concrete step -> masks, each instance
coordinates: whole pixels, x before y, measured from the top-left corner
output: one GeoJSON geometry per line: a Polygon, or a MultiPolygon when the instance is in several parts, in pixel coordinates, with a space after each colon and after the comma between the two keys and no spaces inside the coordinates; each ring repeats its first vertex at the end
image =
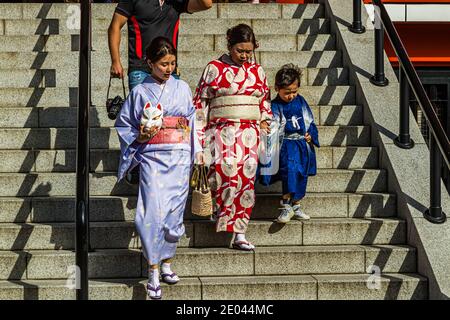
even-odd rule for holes
{"type": "MultiPolygon", "coordinates": [[[[244,23],[252,27],[256,36],[261,35],[296,34],[321,34],[330,32],[330,20],[322,18],[314,18],[310,19],[306,18],[290,19],[253,19],[249,17],[237,18],[227,18],[207,19],[193,18],[185,19],[180,22],[180,34],[187,35],[196,35],[200,34],[213,35],[220,34],[225,35],[228,29],[239,24],[244,23]]],[[[4,25],[0,35],[67,35],[80,33],[79,23],[72,23],[77,21],[75,20],[69,21],[65,19],[48,19],[0,19],[0,24],[4,25]]],[[[95,33],[104,32],[106,33],[111,22],[111,18],[106,19],[92,19],[92,31],[95,33]]]]}
{"type": "Polygon", "coordinates": [[[246,3],[242,4],[222,4],[218,5],[218,18],[235,18],[268,19],[302,19],[320,18],[324,17],[324,6],[320,4],[296,5],[263,4],[262,6],[250,6],[246,3]]]}
{"type": "MultiPolygon", "coordinates": [[[[288,52],[268,52],[270,51],[261,52],[257,51],[256,56],[257,62],[261,64],[264,68],[273,68],[278,70],[281,66],[288,62],[296,64],[301,68],[334,68],[342,66],[342,51],[310,51],[288,52]]],[[[178,61],[181,68],[204,68],[211,60],[216,59],[222,55],[224,51],[211,51],[209,52],[204,52],[200,56],[198,52],[183,52],[179,54],[178,61]]]]}
{"type": "MultiPolygon", "coordinates": [[[[79,44],[80,38],[79,34],[74,34],[70,35],[0,35],[0,38],[3,43],[0,52],[53,52],[66,53],[72,51],[79,51],[79,44]]],[[[92,32],[92,51],[109,50],[108,45],[108,36],[106,32],[92,32]]],[[[127,53],[128,43],[128,37],[126,27],[121,32],[121,38],[120,49],[123,54],[127,53]]],[[[178,41],[181,41],[185,43],[195,40],[197,38],[204,38],[208,43],[215,40],[199,36],[193,38],[185,39],[180,36],[178,41]]],[[[326,39],[321,40],[322,44],[326,39]]]]}
{"type": "MultiPolygon", "coordinates": [[[[30,150],[0,150],[0,172],[10,173],[19,172],[23,173],[34,172],[75,172],[76,168],[76,150],[38,150],[34,151],[30,150]]],[[[374,147],[323,147],[316,150],[317,162],[318,168],[323,169],[330,169],[334,168],[343,169],[376,169],[378,166],[378,149],[374,147]]],[[[117,171],[120,157],[120,150],[95,149],[91,151],[90,159],[91,167],[90,172],[106,172],[117,171]]]]}
{"type": "MultiPolygon", "coordinates": [[[[318,171],[317,175],[309,178],[307,191],[312,192],[384,192],[386,189],[387,179],[385,170],[361,169],[349,170],[327,169],[323,169],[318,171]]],[[[258,185],[256,190],[261,193],[277,193],[281,192],[281,183],[277,182],[269,186],[258,185]]]]}
{"type": "MultiPolygon", "coordinates": [[[[251,220],[246,235],[257,246],[277,246],[320,245],[385,244],[404,244],[406,240],[406,221],[390,218],[366,218],[362,219],[350,218],[328,218],[326,219],[314,219],[307,221],[293,221],[284,225],[270,220],[251,220]]],[[[21,224],[1,223],[0,228],[0,250],[51,250],[58,249],[73,250],[75,245],[74,223],[21,224]]],[[[90,225],[91,245],[93,249],[115,249],[140,248],[140,240],[135,230],[134,222],[92,222],[90,225]]],[[[228,247],[232,238],[232,233],[216,233],[214,221],[186,220],[184,223],[186,227],[186,233],[180,240],[179,247],[194,247],[198,248],[217,247],[228,247]]]]}
{"type": "MultiPolygon", "coordinates": [[[[58,107],[50,107],[46,108],[36,107],[23,107],[19,108],[0,108],[0,128],[76,128],[78,119],[78,108],[58,107]]],[[[315,121],[319,125],[323,125],[328,126],[333,125],[337,126],[356,125],[361,125],[363,122],[363,110],[362,106],[347,105],[341,106],[335,106],[330,105],[326,106],[311,106],[315,121]]],[[[90,127],[114,127],[114,121],[110,120],[107,115],[106,108],[102,107],[94,107],[90,109],[90,127]]]]}
{"type": "MultiPolygon", "coordinates": [[[[282,4],[261,4],[254,6],[247,4],[225,3],[227,4],[215,3],[209,10],[196,13],[191,15],[185,14],[181,14],[181,20],[202,18],[205,19],[230,18],[257,18],[261,19],[268,18],[296,19],[301,18],[316,18],[324,16],[324,9],[323,5],[317,4],[282,4]]],[[[43,19],[68,19],[79,13],[79,4],[73,3],[66,4],[56,3],[51,3],[43,4],[33,3],[25,5],[18,4],[0,3],[0,19],[34,19],[38,18],[43,19]]],[[[93,4],[91,6],[93,19],[111,19],[117,4],[93,4]]]]}
{"type": "MultiPolygon", "coordinates": [[[[294,275],[348,273],[370,273],[371,269],[375,268],[384,273],[395,273],[399,272],[408,273],[416,272],[416,249],[408,246],[381,245],[377,246],[348,246],[297,246],[275,247],[262,247],[253,252],[245,252],[223,248],[180,248],[177,253],[172,266],[180,277],[266,275],[294,275]],[[279,261],[286,261],[281,266],[279,261]],[[241,266],[236,270],[235,265],[241,266]]],[[[10,251],[0,252],[0,263],[1,269],[0,280],[21,280],[68,279],[68,269],[75,264],[75,252],[67,250],[51,250],[35,251],[28,251],[14,252],[10,251]]],[[[140,250],[117,249],[119,250],[97,250],[89,254],[89,279],[132,278],[146,277],[148,272],[148,263],[140,250]]]]}
{"type": "MultiPolygon", "coordinates": [[[[19,70],[0,70],[0,88],[29,88],[64,87],[78,87],[78,70],[65,71],[59,70],[55,72],[46,69],[28,70],[19,70]]],[[[349,81],[347,68],[302,68],[301,87],[305,86],[348,85],[349,81]]],[[[184,68],[180,70],[182,79],[188,83],[191,88],[195,88],[204,71],[204,68],[184,68]]],[[[92,78],[92,85],[107,87],[109,83],[109,79],[101,76],[93,77],[92,78]]],[[[264,69],[270,86],[275,83],[275,76],[278,69],[264,69]]]]}
{"type": "MultiPolygon", "coordinates": [[[[55,73],[55,78],[61,74],[78,71],[79,52],[70,51],[63,54],[59,52],[0,52],[0,69],[11,70],[38,70],[34,77],[38,77],[41,68],[47,70],[44,76],[51,78],[50,70],[55,73]]],[[[334,68],[342,66],[342,55],[341,51],[329,50],[324,51],[312,51],[282,52],[256,51],[255,55],[257,62],[266,68],[278,68],[282,65],[288,62],[294,63],[301,68],[334,68]],[[274,59],[278,61],[271,61],[274,59]]],[[[181,69],[190,68],[196,68],[203,69],[211,61],[219,57],[226,52],[219,50],[214,51],[202,51],[201,53],[194,51],[183,51],[178,54],[178,63],[181,69]]],[[[91,63],[93,76],[105,70],[108,78],[111,59],[108,51],[96,51],[91,53],[91,63]]],[[[124,66],[126,64],[126,57],[123,57],[124,66]]]]}
{"type": "MultiPolygon", "coordinates": [[[[0,128],[0,149],[14,150],[21,149],[75,149],[76,145],[76,128],[0,128]]],[[[366,146],[370,145],[370,127],[366,126],[318,126],[320,142],[322,146],[366,146]]],[[[96,149],[116,149],[120,148],[119,142],[115,128],[92,128],[90,131],[90,147],[96,149]]]]}
{"type": "MultiPolygon", "coordinates": [[[[0,108],[7,107],[64,107],[68,106],[75,107],[78,105],[78,88],[64,87],[66,88],[0,88],[0,95],[3,99],[0,103],[0,108]]],[[[303,86],[301,93],[310,105],[355,105],[355,86],[303,86]]],[[[107,87],[98,87],[92,86],[92,104],[101,107],[105,105],[107,87]]],[[[121,87],[116,86],[111,88],[110,96],[118,94],[123,95],[121,87]]],[[[276,91],[271,87],[271,96],[276,97],[276,91]]],[[[195,90],[195,88],[190,89],[195,90]]]]}
{"type": "MultiPolygon", "coordinates": [[[[332,68],[303,68],[301,76],[300,90],[302,91],[302,86],[332,86],[349,85],[348,68],[332,68]]],[[[192,87],[196,87],[203,73],[204,69],[202,68],[184,68],[180,69],[181,77],[186,82],[192,87]]],[[[279,69],[277,68],[264,68],[265,73],[269,84],[271,86],[275,84],[275,76],[279,69]]]]}
{"type": "MultiPolygon", "coordinates": [[[[258,34],[256,37],[260,46],[257,51],[263,52],[267,51],[271,52],[296,51],[311,51],[336,50],[336,41],[334,35],[328,34],[288,34],[276,35],[258,34]]],[[[179,44],[178,51],[198,51],[199,53],[202,51],[213,50],[225,52],[228,52],[226,37],[222,34],[218,35],[213,35],[214,39],[207,35],[185,35],[181,32],[178,43],[179,44]],[[211,49],[211,44],[213,45],[211,49]]]]}
{"type": "MultiPolygon", "coordinates": [[[[357,218],[372,217],[387,218],[396,216],[396,198],[395,194],[371,193],[308,193],[302,201],[302,208],[314,218],[341,218],[352,217],[357,218]]],[[[2,197],[0,201],[0,223],[23,223],[27,222],[36,223],[71,222],[75,221],[75,197],[40,197],[8,198],[2,197]]],[[[90,211],[90,221],[95,222],[120,221],[134,221],[137,200],[137,196],[121,197],[113,197],[107,196],[101,197],[95,196],[90,199],[89,207],[90,211]]],[[[281,194],[257,194],[257,200],[252,215],[252,220],[263,219],[273,219],[278,216],[281,194]]],[[[196,216],[191,214],[190,197],[186,205],[185,219],[192,220],[201,220],[210,219],[196,216]]]]}
{"type": "Polygon", "coordinates": [[[203,299],[241,299],[245,300],[254,298],[259,299],[270,299],[332,300],[350,300],[354,299],[365,300],[416,300],[427,299],[428,295],[426,278],[416,274],[382,274],[379,279],[379,290],[369,289],[367,285],[368,281],[367,275],[359,274],[346,275],[337,274],[328,276],[312,275],[310,279],[302,276],[235,277],[231,279],[220,277],[201,278],[203,299]],[[284,280],[281,284],[275,283],[280,277],[284,280]],[[275,296],[271,292],[276,292],[275,296]]]}
{"type": "MultiPolygon", "coordinates": [[[[79,51],[79,35],[70,35],[4,35],[0,37],[3,42],[0,52],[62,52],[79,51]]],[[[296,35],[280,35],[275,37],[272,35],[258,35],[257,38],[259,45],[258,51],[274,51],[278,52],[287,51],[312,51],[335,50],[336,48],[334,35],[326,34],[300,34],[296,35]]],[[[184,35],[181,30],[178,40],[177,52],[194,51],[200,54],[205,51],[219,51],[228,52],[226,38],[223,34],[217,35],[184,35]]],[[[92,34],[92,50],[109,52],[108,41],[108,36],[106,32],[98,32],[92,34]]],[[[123,61],[126,61],[128,46],[128,35],[125,27],[121,33],[121,38],[120,49],[123,61]]]]}
{"type": "MultiPolygon", "coordinates": [[[[279,224],[274,220],[265,222],[266,221],[255,220],[251,221],[252,225],[246,232],[248,239],[257,246],[322,245],[379,244],[404,244],[406,240],[406,223],[401,220],[388,218],[384,219],[376,218],[359,219],[351,218],[326,218],[322,219],[314,219],[307,221],[293,221],[285,225],[279,224]]],[[[229,245],[231,240],[231,234],[221,233],[215,233],[215,223],[211,221],[194,221],[194,247],[221,247],[229,245]]]]}
{"type": "MultiPolygon", "coordinates": [[[[389,273],[381,274],[375,283],[377,290],[367,284],[369,279],[367,274],[304,275],[260,276],[204,277],[184,278],[174,287],[162,283],[163,300],[219,300],[223,299],[236,300],[273,300],[277,299],[314,300],[346,300],[350,299],[367,300],[422,300],[428,298],[428,282],[426,278],[417,274],[410,274],[389,273]]],[[[7,281],[0,281],[0,299],[17,300],[74,300],[76,296],[75,290],[70,289],[71,282],[64,280],[30,280],[21,282],[7,281]]],[[[136,279],[113,279],[89,280],[89,298],[93,300],[148,300],[145,288],[148,279],[140,278],[136,279]]]]}
{"type": "MultiPolygon", "coordinates": [[[[0,173],[0,197],[51,196],[71,196],[75,194],[75,173],[0,173]]],[[[310,178],[308,184],[307,192],[324,192],[328,193],[351,192],[385,192],[387,184],[386,170],[364,169],[345,170],[343,169],[319,169],[316,176],[310,178]]],[[[92,196],[117,195],[135,195],[137,191],[137,186],[132,187],[123,181],[117,183],[116,172],[90,174],[90,193],[92,196]]],[[[281,193],[281,183],[276,183],[270,186],[266,186],[256,185],[256,193],[281,193]]]]}
{"type": "MultiPolygon", "coordinates": [[[[20,281],[0,281],[0,299],[5,300],[75,300],[76,298],[74,271],[68,275],[73,277],[67,280],[42,280],[20,281]]],[[[89,300],[147,300],[147,295],[145,287],[147,282],[147,277],[145,280],[141,278],[136,278],[132,279],[113,279],[89,280],[89,300]]],[[[161,285],[164,291],[164,299],[169,300],[173,299],[177,300],[181,299],[186,300],[202,300],[201,285],[199,278],[184,278],[183,281],[175,286],[170,286],[163,283],[161,285]]]]}

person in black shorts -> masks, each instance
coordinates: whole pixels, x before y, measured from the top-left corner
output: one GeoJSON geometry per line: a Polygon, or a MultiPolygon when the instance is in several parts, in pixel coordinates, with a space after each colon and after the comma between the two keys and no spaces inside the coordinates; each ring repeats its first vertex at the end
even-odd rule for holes
{"type": "Polygon", "coordinates": [[[120,58],[120,50],[119,50],[122,27],[127,23],[128,25],[128,53],[129,57],[128,66],[128,79],[130,92],[137,84],[141,84],[149,74],[150,70],[144,58],[145,49],[155,37],[162,36],[170,39],[176,49],[177,45],[179,19],[181,13],[192,13],[208,9],[212,7],[212,0],[120,0],[117,6],[110,25],[108,29],[108,39],[111,58],[111,76],[116,77],[123,78],[124,74],[120,58]]]}

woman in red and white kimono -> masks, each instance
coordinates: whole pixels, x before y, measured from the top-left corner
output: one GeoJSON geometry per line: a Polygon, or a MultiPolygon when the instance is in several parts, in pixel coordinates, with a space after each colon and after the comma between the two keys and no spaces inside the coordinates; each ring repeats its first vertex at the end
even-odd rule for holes
{"type": "Polygon", "coordinates": [[[204,158],[206,164],[211,164],[208,176],[214,200],[214,215],[216,219],[216,231],[234,232],[233,248],[243,250],[252,250],[256,247],[244,238],[255,202],[255,176],[258,164],[258,149],[260,128],[269,132],[269,122],[272,116],[270,106],[270,92],[263,68],[253,61],[254,50],[258,47],[252,28],[247,25],[241,24],[228,30],[227,37],[229,54],[224,54],[218,59],[210,62],[206,67],[197,87],[194,99],[194,105],[196,109],[196,124],[200,140],[204,148],[204,158]]]}

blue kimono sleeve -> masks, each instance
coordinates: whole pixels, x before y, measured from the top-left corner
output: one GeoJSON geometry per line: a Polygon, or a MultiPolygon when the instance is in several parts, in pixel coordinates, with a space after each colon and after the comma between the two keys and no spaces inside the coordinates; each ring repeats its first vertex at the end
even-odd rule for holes
{"type": "Polygon", "coordinates": [[[303,96],[299,96],[300,100],[301,105],[302,104],[301,108],[306,107],[307,112],[312,120],[309,127],[308,131],[307,131],[310,135],[312,139],[312,142],[315,146],[320,147],[320,145],[318,137],[318,130],[314,120],[312,111],[309,105],[303,96]]]}
{"type": "MultiPolygon", "coordinates": [[[[310,120],[309,127],[307,131],[311,137],[312,146],[304,141],[303,140],[303,144],[307,146],[308,152],[307,168],[306,175],[313,176],[317,174],[317,167],[316,154],[313,146],[320,147],[318,135],[318,129],[315,123],[313,115],[311,110],[308,104],[304,98],[300,95],[300,101],[302,105],[303,115],[304,121],[308,119],[310,120]],[[306,109],[306,115],[305,111],[306,109]]],[[[306,127],[306,122],[305,125],[306,127]]]]}
{"type": "Polygon", "coordinates": [[[141,145],[136,140],[140,132],[140,118],[141,116],[139,111],[142,109],[143,98],[139,92],[138,87],[134,88],[125,101],[115,122],[115,128],[118,134],[121,151],[121,156],[118,171],[118,180],[121,180],[130,166],[136,153],[141,145]]]}
{"type": "Polygon", "coordinates": [[[321,147],[320,146],[318,135],[318,129],[315,123],[313,122],[312,122],[308,131],[312,139],[311,140],[313,144],[317,147],[321,147]]]}

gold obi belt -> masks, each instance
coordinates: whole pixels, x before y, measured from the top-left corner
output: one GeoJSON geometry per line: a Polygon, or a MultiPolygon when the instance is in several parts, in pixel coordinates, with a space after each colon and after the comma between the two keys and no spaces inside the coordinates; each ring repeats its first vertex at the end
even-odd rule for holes
{"type": "Polygon", "coordinates": [[[224,118],[232,120],[255,120],[259,121],[261,116],[260,113],[260,101],[257,97],[244,95],[235,95],[231,96],[223,96],[212,99],[210,103],[209,120],[212,121],[219,118],[224,118]]]}
{"type": "Polygon", "coordinates": [[[148,144],[166,144],[189,143],[190,141],[190,129],[188,125],[189,124],[188,120],[184,117],[163,117],[163,124],[161,128],[158,132],[153,138],[148,141],[148,144]]]}

